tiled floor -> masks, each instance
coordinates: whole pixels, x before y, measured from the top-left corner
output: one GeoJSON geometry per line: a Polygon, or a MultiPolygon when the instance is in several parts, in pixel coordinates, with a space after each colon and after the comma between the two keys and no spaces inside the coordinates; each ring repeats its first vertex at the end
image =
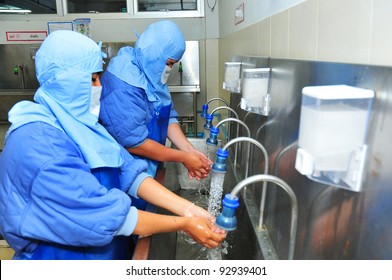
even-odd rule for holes
{"type": "Polygon", "coordinates": [[[12,259],[14,252],[9,246],[5,240],[0,240],[0,260],[8,260],[12,259]]]}

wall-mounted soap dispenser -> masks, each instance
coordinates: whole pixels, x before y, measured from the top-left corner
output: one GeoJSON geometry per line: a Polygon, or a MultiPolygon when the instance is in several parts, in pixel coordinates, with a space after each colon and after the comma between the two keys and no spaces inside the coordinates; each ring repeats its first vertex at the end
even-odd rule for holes
{"type": "Polygon", "coordinates": [[[241,83],[241,77],[242,63],[240,62],[225,62],[225,73],[223,85],[223,89],[227,90],[231,92],[240,93],[241,83]]]}
{"type": "Polygon", "coordinates": [[[295,167],[300,173],[315,181],[358,192],[361,190],[367,147],[365,143],[373,98],[375,91],[343,85],[332,85],[330,86],[312,86],[303,88],[302,95],[298,148],[295,167]]]}
{"type": "Polygon", "coordinates": [[[241,108],[244,110],[267,116],[270,110],[270,94],[268,93],[268,89],[270,72],[270,68],[256,68],[252,69],[244,69],[242,72],[242,82],[241,91],[242,95],[241,102],[241,108]]]}

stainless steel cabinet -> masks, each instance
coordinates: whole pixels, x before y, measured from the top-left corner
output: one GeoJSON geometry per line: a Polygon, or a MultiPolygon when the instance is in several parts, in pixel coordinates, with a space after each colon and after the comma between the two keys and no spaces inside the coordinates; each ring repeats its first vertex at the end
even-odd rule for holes
{"type": "Polygon", "coordinates": [[[197,108],[196,99],[197,95],[200,91],[199,53],[199,41],[186,41],[186,50],[181,60],[173,66],[168,82],[169,88],[175,108],[179,115],[179,122],[185,134],[190,137],[196,136],[197,132],[197,108]]]}

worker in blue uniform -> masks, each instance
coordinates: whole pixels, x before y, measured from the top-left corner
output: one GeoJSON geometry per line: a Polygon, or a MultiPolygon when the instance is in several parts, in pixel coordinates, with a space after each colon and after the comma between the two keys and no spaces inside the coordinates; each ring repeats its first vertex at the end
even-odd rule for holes
{"type": "Polygon", "coordinates": [[[149,169],[148,173],[154,176],[159,162],[181,162],[188,170],[189,177],[198,179],[206,177],[210,170],[211,162],[206,155],[194,148],[184,135],[178,123],[178,115],[173,106],[167,82],[171,70],[174,64],[180,60],[185,50],[185,41],[181,32],[174,22],[167,20],[152,23],[140,36],[133,47],[127,46],[120,49],[117,55],[111,59],[107,69],[101,79],[103,86],[101,104],[100,121],[103,125],[116,140],[131,153],[147,160],[149,164],[149,169]],[[179,149],[175,149],[165,146],[167,137],[179,149]]]}
{"type": "Polygon", "coordinates": [[[0,233],[15,251],[14,259],[129,259],[131,255],[130,234],[147,235],[161,232],[184,231],[197,241],[209,248],[218,246],[226,234],[211,223],[205,210],[171,192],[146,173],[147,165],[144,161],[133,158],[98,122],[101,88],[98,73],[102,71],[102,54],[100,46],[87,37],[76,32],[62,30],[51,33],[43,42],[35,57],[37,77],[40,85],[34,96],[35,102],[21,101],[9,111],[9,120],[12,124],[7,133],[4,148],[0,157],[0,233]],[[131,206],[131,197],[140,197],[151,203],[168,210],[177,215],[169,216],[142,211],[131,206]]]}

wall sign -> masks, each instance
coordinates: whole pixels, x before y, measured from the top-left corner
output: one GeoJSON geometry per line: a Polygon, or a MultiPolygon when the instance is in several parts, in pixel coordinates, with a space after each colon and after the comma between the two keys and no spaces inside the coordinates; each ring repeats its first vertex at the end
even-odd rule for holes
{"type": "Polygon", "coordinates": [[[89,18],[80,18],[73,20],[73,30],[82,34],[88,37],[91,37],[91,30],[90,25],[91,19],[89,18]]]}
{"type": "Polygon", "coordinates": [[[73,23],[71,22],[48,22],[48,30],[49,34],[55,31],[60,30],[73,30],[73,23]]]}
{"type": "Polygon", "coordinates": [[[9,31],[11,32],[6,32],[6,40],[9,41],[43,41],[47,36],[47,31],[9,31]]]}
{"type": "Polygon", "coordinates": [[[242,4],[238,6],[235,10],[235,25],[236,25],[244,21],[244,3],[242,3],[242,4]]]}

